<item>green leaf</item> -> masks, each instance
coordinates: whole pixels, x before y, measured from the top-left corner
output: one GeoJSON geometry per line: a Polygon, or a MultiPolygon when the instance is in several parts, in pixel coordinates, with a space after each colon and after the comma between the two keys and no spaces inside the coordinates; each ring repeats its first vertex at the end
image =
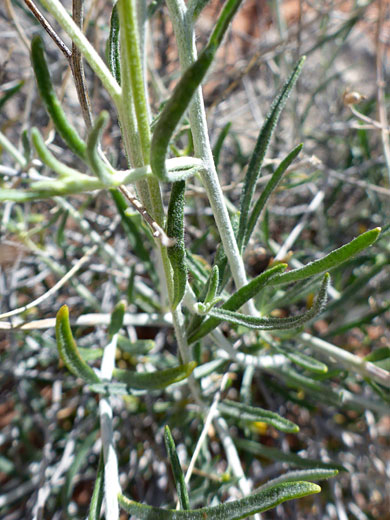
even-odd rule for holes
{"type": "MultiPolygon", "coordinates": [[[[255,296],[276,276],[280,274],[280,272],[285,270],[287,264],[279,264],[270,268],[259,275],[235,293],[223,304],[219,310],[223,309],[230,311],[236,311],[248,301],[255,296]]],[[[194,332],[190,331],[188,342],[191,343],[200,339],[209,333],[221,323],[223,319],[215,317],[211,317],[202,324],[199,329],[194,332]]]]}
{"type": "Polygon", "coordinates": [[[329,371],[327,365],[319,361],[312,357],[307,355],[300,352],[288,352],[284,354],[291,360],[291,361],[305,369],[309,371],[313,372],[317,374],[325,374],[329,371]]]}
{"type": "Polygon", "coordinates": [[[284,107],[291,91],[299,76],[306,57],[302,57],[296,65],[291,75],[283,87],[280,93],[273,103],[270,111],[260,131],[255,148],[248,166],[241,198],[240,209],[240,220],[238,236],[238,244],[241,249],[248,231],[248,220],[257,181],[260,175],[263,161],[269,146],[270,140],[282,110],[284,107]]]}
{"type": "Polygon", "coordinates": [[[68,146],[75,154],[85,160],[86,158],[86,144],[79,136],[75,128],[69,123],[57,97],[54,90],[46,60],[45,55],[43,41],[39,34],[33,37],[31,45],[31,55],[32,63],[40,95],[47,111],[51,118],[57,130],[68,146]]]}
{"type": "Polygon", "coordinates": [[[108,111],[102,111],[96,120],[88,135],[86,153],[89,164],[95,174],[104,185],[111,186],[113,181],[111,173],[108,168],[108,166],[102,159],[99,152],[99,143],[104,129],[108,122],[109,116],[108,111]]]}
{"type": "Polygon", "coordinates": [[[192,372],[196,365],[195,361],[175,367],[163,370],[146,373],[142,373],[121,369],[114,369],[113,376],[121,382],[126,384],[129,388],[154,390],[162,389],[174,383],[176,383],[188,377],[192,372]]]}
{"type": "Polygon", "coordinates": [[[306,480],[315,481],[327,479],[335,476],[340,472],[336,469],[330,469],[310,468],[312,469],[303,470],[291,471],[284,474],[276,478],[269,481],[258,489],[264,490],[274,486],[276,484],[284,482],[292,482],[306,480]]]}
{"type": "Polygon", "coordinates": [[[188,275],[186,261],[186,252],[184,238],[184,226],[185,186],[185,181],[173,182],[168,209],[166,232],[168,237],[174,239],[175,244],[167,249],[169,258],[173,271],[174,295],[171,303],[173,311],[184,297],[188,275]]]}
{"type": "Polygon", "coordinates": [[[287,157],[283,160],[273,174],[271,178],[266,185],[260,197],[257,201],[250,215],[245,235],[245,238],[238,234],[238,243],[240,248],[244,249],[249,241],[257,222],[266,206],[270,196],[275,189],[276,189],[287,169],[300,152],[303,146],[301,143],[289,153],[287,157]]]}
{"type": "MultiPolygon", "coordinates": [[[[382,347],[375,350],[365,357],[364,359],[373,363],[383,369],[390,372],[390,347],[382,347]]],[[[389,376],[390,378],[390,373],[389,376]]]]}
{"type": "Polygon", "coordinates": [[[71,330],[69,319],[69,311],[67,305],[63,305],[58,312],[56,318],[56,334],[57,346],[60,357],[70,372],[76,376],[82,378],[88,383],[99,383],[100,379],[93,370],[82,358],[79,352],[71,330]]]}
{"type": "Polygon", "coordinates": [[[214,58],[215,54],[229,25],[231,20],[238,9],[242,0],[227,0],[224,5],[215,27],[208,43],[195,62],[184,72],[171,97],[164,106],[154,130],[151,145],[150,163],[153,173],[162,181],[173,182],[179,180],[183,180],[183,174],[172,173],[168,173],[166,169],[165,162],[168,148],[170,140],[174,132],[189,104],[196,90],[201,83],[214,58]]]}
{"type": "Polygon", "coordinates": [[[231,127],[232,122],[228,122],[222,129],[213,148],[213,154],[215,166],[216,168],[218,167],[221,150],[224,142],[228,134],[231,127]]]}
{"type": "Polygon", "coordinates": [[[251,406],[237,402],[231,401],[226,399],[219,403],[218,406],[219,411],[224,415],[248,422],[263,422],[272,426],[281,431],[288,433],[296,433],[299,431],[299,427],[292,422],[282,417],[278,414],[258,407],[251,406]]]}
{"type": "Polygon", "coordinates": [[[120,30],[119,19],[118,15],[117,4],[113,6],[110,22],[110,30],[109,37],[107,41],[106,50],[106,58],[111,72],[117,81],[119,85],[121,84],[120,61],[120,39],[119,34],[120,30]]]}
{"type": "Polygon", "coordinates": [[[294,453],[285,453],[280,450],[251,440],[241,439],[235,439],[235,443],[238,448],[244,451],[246,451],[254,455],[270,460],[287,463],[289,466],[308,468],[312,470],[314,468],[319,468],[331,470],[347,471],[344,466],[331,462],[326,462],[318,461],[314,459],[304,458],[294,453]]]}
{"type": "Polygon", "coordinates": [[[4,94],[0,97],[0,112],[9,99],[11,99],[20,89],[24,84],[24,80],[20,81],[14,85],[4,90],[4,94]]]}
{"type": "Polygon", "coordinates": [[[110,324],[108,328],[108,334],[111,336],[117,334],[122,327],[125,313],[126,309],[126,302],[122,300],[116,305],[111,315],[110,324]]]}
{"type": "Polygon", "coordinates": [[[66,474],[66,478],[64,486],[62,490],[62,502],[64,507],[67,506],[72,496],[75,483],[75,478],[77,474],[80,470],[84,463],[92,447],[96,440],[97,436],[97,432],[93,431],[80,443],[76,446],[75,453],[75,457],[69,469],[66,474]]]}
{"type": "Polygon", "coordinates": [[[381,227],[377,227],[360,235],[347,244],[333,251],[324,257],[318,260],[312,262],[299,269],[292,270],[275,277],[270,284],[274,285],[281,285],[287,283],[298,281],[334,268],[345,262],[373,244],[377,239],[381,231],[381,227]]]}
{"type": "Polygon", "coordinates": [[[164,438],[166,448],[170,461],[177,491],[179,499],[181,505],[181,509],[186,510],[190,509],[189,499],[188,494],[187,487],[185,481],[183,472],[177,454],[175,445],[170,429],[168,425],[165,425],[164,438]]]}
{"type": "Polygon", "coordinates": [[[167,510],[162,509],[141,504],[129,499],[121,494],[119,494],[119,502],[121,507],[130,514],[141,520],[238,520],[243,519],[251,515],[269,510],[288,500],[299,498],[316,493],[320,492],[321,488],[315,484],[307,482],[294,482],[292,483],[284,483],[276,485],[264,491],[259,491],[241,499],[212,507],[207,507],[196,510],[185,511],[167,510]]]}
{"type": "Polygon", "coordinates": [[[212,269],[208,282],[206,297],[205,296],[204,303],[207,304],[212,303],[215,299],[216,298],[219,285],[219,270],[217,265],[215,265],[212,269]]]}
{"type": "Polygon", "coordinates": [[[321,312],[326,302],[328,289],[330,281],[330,276],[327,272],[323,279],[316,301],[310,309],[301,315],[285,318],[273,318],[275,317],[260,318],[220,308],[213,308],[208,311],[209,315],[236,325],[241,325],[249,328],[261,330],[285,330],[295,328],[300,326],[314,317],[321,312]]]}
{"type": "Polygon", "coordinates": [[[103,502],[104,494],[104,464],[103,449],[100,454],[97,475],[91,500],[90,505],[88,516],[88,520],[99,520],[100,518],[101,507],[103,502]]]}

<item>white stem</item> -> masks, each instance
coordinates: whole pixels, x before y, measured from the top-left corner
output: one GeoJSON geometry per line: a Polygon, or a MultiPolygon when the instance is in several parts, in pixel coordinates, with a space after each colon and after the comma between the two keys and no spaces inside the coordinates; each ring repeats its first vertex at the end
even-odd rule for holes
{"type": "MultiPolygon", "coordinates": [[[[105,515],[107,520],[118,520],[119,516],[118,494],[121,490],[119,480],[118,463],[114,445],[112,418],[113,414],[110,399],[103,396],[100,400],[99,406],[101,429],[101,438],[103,447],[104,463],[104,479],[105,515]]],[[[102,360],[101,369],[101,377],[106,380],[111,380],[113,371],[115,364],[115,357],[118,335],[116,333],[112,338],[110,342],[105,348],[102,360]]]]}
{"type": "MultiPolygon", "coordinates": [[[[194,142],[195,154],[204,162],[205,170],[200,172],[201,179],[206,191],[229,264],[233,278],[238,289],[247,283],[245,270],[241,255],[240,255],[225,203],[223,194],[216,170],[209,138],[207,122],[201,88],[197,88],[189,108],[189,118],[194,142]]],[[[187,9],[183,0],[167,0],[167,4],[176,37],[182,71],[186,69],[197,59],[197,54],[192,21],[187,15],[187,9]]],[[[253,313],[257,313],[249,301],[246,308],[253,313]]]]}

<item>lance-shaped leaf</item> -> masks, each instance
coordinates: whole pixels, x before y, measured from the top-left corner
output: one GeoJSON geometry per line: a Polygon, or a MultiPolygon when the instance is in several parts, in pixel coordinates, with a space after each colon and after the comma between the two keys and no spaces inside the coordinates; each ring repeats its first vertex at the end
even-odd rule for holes
{"type": "Polygon", "coordinates": [[[173,296],[172,307],[173,311],[181,301],[184,295],[188,276],[186,261],[186,252],[184,238],[184,231],[185,181],[173,182],[168,209],[166,232],[168,237],[174,239],[175,245],[168,247],[168,255],[173,271],[174,292],[173,296]]]}
{"type": "Polygon", "coordinates": [[[296,65],[290,77],[283,87],[279,95],[275,100],[259,134],[254,151],[248,166],[241,198],[240,209],[240,220],[238,236],[238,244],[241,250],[248,228],[248,219],[256,184],[260,174],[262,165],[274,130],[281,112],[285,105],[290,93],[300,74],[305,58],[303,56],[296,65]]]}
{"type": "Polygon", "coordinates": [[[196,363],[192,361],[192,362],[175,367],[163,370],[145,373],[141,373],[133,371],[121,369],[114,369],[113,373],[113,377],[119,381],[126,384],[128,387],[138,389],[155,390],[162,389],[174,383],[181,381],[189,376],[195,368],[196,363]]]}
{"type": "Polygon", "coordinates": [[[288,352],[284,354],[291,360],[291,361],[305,369],[314,373],[319,374],[324,374],[328,372],[328,368],[327,365],[319,361],[312,357],[307,355],[300,352],[288,352]]]}
{"type": "Polygon", "coordinates": [[[65,365],[74,375],[83,379],[88,383],[99,383],[100,379],[93,370],[82,358],[79,352],[71,330],[69,319],[69,310],[67,305],[63,305],[58,312],[56,318],[56,333],[57,347],[61,358],[65,365]]]}
{"type": "Polygon", "coordinates": [[[10,99],[17,93],[24,84],[24,81],[21,81],[16,84],[8,88],[4,88],[3,90],[4,94],[0,97],[0,111],[2,110],[4,106],[7,102],[10,99]]]}
{"type": "Polygon", "coordinates": [[[219,270],[217,265],[213,266],[208,282],[206,296],[203,303],[208,304],[214,302],[215,298],[216,298],[219,285],[219,270]]]}
{"type": "Polygon", "coordinates": [[[223,415],[235,418],[247,422],[262,422],[270,425],[283,432],[290,433],[296,433],[299,431],[299,427],[294,423],[271,411],[237,402],[226,399],[218,404],[218,409],[223,415]]]}
{"type": "Polygon", "coordinates": [[[101,515],[100,514],[104,496],[104,462],[103,451],[101,451],[99,459],[98,469],[93,492],[91,499],[88,516],[88,520],[99,520],[101,515]]]}
{"type": "Polygon", "coordinates": [[[249,315],[245,315],[237,312],[226,310],[222,308],[219,309],[213,308],[208,311],[208,315],[227,321],[233,324],[245,326],[249,328],[261,330],[285,330],[295,328],[300,326],[314,317],[321,312],[326,302],[328,289],[330,281],[330,276],[327,272],[323,279],[318,295],[314,304],[309,310],[302,314],[297,316],[285,318],[273,318],[275,317],[260,318],[249,315]]]}
{"type": "Polygon", "coordinates": [[[185,510],[191,509],[190,508],[188,493],[183,472],[177,454],[175,445],[170,429],[168,425],[165,425],[164,438],[166,448],[169,458],[179,499],[182,509],[185,510]]]}
{"type": "Polygon", "coordinates": [[[86,154],[88,159],[89,164],[93,171],[103,184],[108,186],[112,185],[112,177],[107,164],[101,158],[99,150],[99,142],[105,126],[106,126],[109,118],[109,115],[107,111],[102,111],[96,120],[88,135],[86,154]]]}
{"type": "Polygon", "coordinates": [[[45,105],[45,107],[53,122],[57,130],[68,146],[75,154],[85,160],[86,158],[86,144],[80,137],[74,127],[69,123],[57,97],[54,90],[46,60],[45,55],[43,42],[41,37],[38,35],[33,37],[31,45],[31,59],[40,95],[45,105]]]}
{"type": "Polygon", "coordinates": [[[304,458],[294,453],[285,453],[277,448],[271,447],[251,440],[241,439],[236,439],[235,444],[239,449],[260,457],[270,460],[287,463],[289,466],[307,468],[311,469],[315,468],[319,468],[331,470],[347,471],[344,466],[331,462],[324,462],[313,459],[304,458]]]}
{"type": "Polygon", "coordinates": [[[111,72],[117,81],[119,85],[121,84],[120,63],[120,40],[119,33],[120,29],[118,12],[117,3],[113,7],[110,22],[110,30],[109,37],[107,41],[106,50],[106,58],[111,72]]]}
{"type": "Polygon", "coordinates": [[[116,305],[111,315],[110,323],[108,329],[108,335],[112,336],[118,333],[122,327],[125,313],[126,309],[126,302],[122,300],[116,305]]]}
{"type": "Polygon", "coordinates": [[[196,90],[201,83],[214,58],[217,50],[229,25],[232,18],[238,9],[242,0],[227,0],[224,5],[220,15],[208,43],[197,59],[184,73],[176,87],[171,97],[165,105],[160,115],[153,134],[151,146],[150,163],[154,174],[162,181],[174,182],[184,177],[177,178],[177,174],[167,172],[165,164],[165,161],[170,140],[174,132],[189,104],[196,90]]]}
{"type": "Polygon", "coordinates": [[[119,503],[122,508],[130,514],[141,520],[238,520],[243,519],[251,515],[269,510],[288,500],[300,498],[309,495],[320,492],[321,488],[317,484],[301,481],[303,482],[295,482],[278,484],[267,490],[256,492],[244,498],[212,507],[207,507],[195,510],[186,511],[166,510],[159,508],[141,504],[129,499],[120,493],[119,498],[119,503]]]}
{"type": "Polygon", "coordinates": [[[273,174],[271,178],[266,185],[261,195],[255,204],[250,216],[244,238],[238,235],[238,243],[243,250],[248,243],[256,224],[268,202],[269,198],[274,190],[276,189],[287,169],[300,152],[303,146],[304,145],[300,144],[290,152],[284,160],[280,164],[273,174]]]}
{"type": "Polygon", "coordinates": [[[272,487],[277,484],[284,482],[293,482],[305,480],[315,481],[327,479],[337,476],[339,472],[337,469],[331,469],[311,468],[313,469],[291,471],[284,474],[276,478],[271,480],[265,484],[258,488],[262,490],[268,489],[272,487]]]}
{"type": "Polygon", "coordinates": [[[381,231],[379,226],[360,235],[347,244],[333,251],[321,259],[314,261],[300,268],[278,275],[272,280],[271,285],[281,285],[287,283],[298,281],[329,270],[338,266],[355,256],[359,253],[373,244],[377,239],[381,231]]]}
{"type": "MultiPolygon", "coordinates": [[[[264,288],[270,281],[287,267],[287,264],[278,264],[263,272],[231,296],[218,310],[236,311],[252,298],[258,294],[260,290],[264,288]]],[[[189,344],[200,339],[217,327],[223,320],[223,318],[211,317],[204,322],[197,331],[189,334],[189,344]]]]}

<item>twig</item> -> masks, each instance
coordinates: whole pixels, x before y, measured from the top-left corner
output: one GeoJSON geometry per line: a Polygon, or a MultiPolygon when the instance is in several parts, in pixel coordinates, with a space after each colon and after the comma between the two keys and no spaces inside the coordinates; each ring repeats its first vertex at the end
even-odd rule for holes
{"type": "Polygon", "coordinates": [[[20,314],[38,305],[47,299],[58,291],[89,259],[93,255],[97,249],[97,245],[94,245],[87,250],[87,251],[66,274],[52,287],[46,292],[31,302],[23,306],[8,312],[0,314],[0,319],[3,319],[20,314]]]}
{"type": "Polygon", "coordinates": [[[167,247],[175,245],[175,241],[167,236],[165,232],[159,225],[150,215],[147,210],[143,205],[136,197],[126,186],[123,185],[118,188],[130,203],[140,214],[145,221],[150,227],[152,231],[153,236],[160,241],[162,245],[167,247]]]}
{"type": "Polygon", "coordinates": [[[15,26],[15,28],[23,44],[29,52],[30,48],[29,42],[22,27],[21,26],[18,21],[12,5],[11,0],[5,0],[5,5],[9,16],[13,22],[15,26]]]}
{"type": "MultiPolygon", "coordinates": [[[[67,46],[51,26],[47,20],[39,10],[32,0],[24,0],[26,5],[31,11],[35,17],[53,41],[60,50],[68,62],[71,63],[72,53],[67,46]]],[[[27,42],[27,49],[31,48],[27,42]]]]}
{"type": "Polygon", "coordinates": [[[383,67],[384,45],[381,40],[382,26],[385,14],[385,5],[383,0],[379,0],[376,41],[376,64],[377,86],[377,95],[379,118],[380,123],[382,127],[381,135],[384,153],[388,174],[388,182],[390,185],[390,141],[388,133],[383,129],[388,128],[388,120],[385,105],[385,90],[384,92],[385,83],[383,75],[383,67]]]}
{"type": "MultiPolygon", "coordinates": [[[[79,101],[81,108],[84,121],[88,130],[92,127],[92,120],[91,107],[86,84],[83,62],[81,53],[77,46],[72,41],[72,50],[70,62],[74,79],[79,101]]],[[[80,29],[83,30],[83,0],[72,0],[72,11],[73,19],[80,29]]]]}

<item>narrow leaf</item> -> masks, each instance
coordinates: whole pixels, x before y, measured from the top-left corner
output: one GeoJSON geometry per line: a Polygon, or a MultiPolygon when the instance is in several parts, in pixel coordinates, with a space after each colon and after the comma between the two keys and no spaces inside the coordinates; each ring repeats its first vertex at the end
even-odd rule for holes
{"type": "Polygon", "coordinates": [[[270,460],[286,463],[294,467],[300,467],[312,469],[315,468],[319,468],[331,470],[348,471],[342,465],[331,462],[324,462],[313,459],[304,458],[294,453],[285,453],[278,449],[261,444],[261,443],[250,440],[242,439],[236,439],[235,442],[236,446],[240,449],[248,452],[254,455],[270,460]]]}
{"type": "MultiPolygon", "coordinates": [[[[249,300],[257,295],[275,276],[279,275],[281,271],[284,271],[287,265],[285,264],[279,264],[270,268],[259,275],[231,296],[218,310],[224,309],[230,311],[236,311],[249,300]]],[[[200,339],[217,327],[223,320],[222,318],[212,317],[205,321],[197,331],[189,335],[189,344],[200,339]]]]}
{"type": "Polygon", "coordinates": [[[79,136],[75,128],[69,123],[57,97],[54,90],[49,71],[45,56],[43,41],[41,37],[38,35],[33,37],[31,45],[31,58],[39,92],[46,109],[52,120],[57,130],[66,143],[73,152],[80,157],[85,160],[86,156],[86,144],[79,136]]]}
{"type": "Polygon", "coordinates": [[[119,35],[120,27],[117,7],[116,3],[113,7],[110,22],[110,30],[109,37],[107,42],[106,51],[106,56],[109,67],[112,74],[115,78],[120,86],[121,82],[120,65],[120,39],[119,35]]]}
{"type": "Polygon", "coordinates": [[[236,325],[241,325],[249,328],[261,330],[285,330],[298,327],[313,318],[320,313],[326,303],[328,286],[329,288],[330,277],[328,273],[326,273],[323,279],[316,301],[310,309],[301,315],[285,318],[273,318],[275,317],[260,318],[249,315],[245,315],[238,312],[222,309],[224,308],[213,308],[208,311],[208,315],[209,315],[236,325]]]}
{"type": "Polygon", "coordinates": [[[313,372],[317,374],[325,374],[329,371],[327,365],[319,361],[312,357],[307,355],[300,352],[289,352],[285,354],[291,361],[305,369],[309,371],[313,372]]]}
{"type": "Polygon", "coordinates": [[[261,172],[262,164],[269,146],[270,140],[282,110],[284,107],[291,91],[299,76],[306,57],[302,57],[296,65],[290,77],[283,87],[281,92],[275,100],[267,117],[260,131],[253,154],[249,163],[241,198],[240,211],[240,221],[238,237],[238,243],[241,250],[248,228],[248,219],[256,184],[261,172]]]}
{"type": "Polygon", "coordinates": [[[125,383],[130,388],[154,390],[162,389],[172,384],[180,381],[188,377],[192,372],[196,365],[195,361],[186,364],[164,370],[146,373],[142,373],[121,369],[114,369],[113,376],[121,382],[125,383]]]}
{"type": "Polygon", "coordinates": [[[101,508],[103,502],[104,494],[104,462],[103,451],[101,451],[95,483],[89,509],[88,520],[99,520],[100,516],[101,508]]]}
{"type": "Polygon", "coordinates": [[[11,87],[5,89],[4,93],[0,98],[0,111],[2,110],[4,106],[7,102],[10,99],[17,93],[24,84],[23,80],[17,83],[11,87]]]}
{"type": "Polygon", "coordinates": [[[181,301],[184,296],[187,280],[186,252],[184,238],[184,231],[185,181],[173,182],[168,209],[167,224],[166,230],[168,238],[173,238],[175,242],[173,246],[168,247],[168,255],[173,271],[174,292],[172,304],[173,311],[181,301]]]}
{"type": "Polygon", "coordinates": [[[219,163],[220,155],[223,144],[228,134],[231,127],[232,122],[228,122],[222,129],[213,148],[213,154],[215,166],[217,168],[219,163]]]}
{"type": "Polygon", "coordinates": [[[119,502],[121,507],[130,514],[141,520],[238,520],[243,519],[251,515],[269,510],[288,500],[299,498],[316,493],[320,492],[321,488],[315,484],[307,482],[293,482],[291,483],[284,483],[276,485],[271,488],[264,491],[259,491],[241,499],[216,506],[187,511],[166,510],[141,504],[129,499],[121,494],[119,496],[119,502]]]}
{"type": "Polygon", "coordinates": [[[125,313],[126,309],[126,302],[122,300],[116,305],[111,315],[110,324],[108,328],[108,334],[111,336],[117,334],[122,327],[125,313]]]}
{"type": "Polygon", "coordinates": [[[175,445],[170,429],[168,425],[165,425],[164,438],[166,448],[170,461],[175,483],[179,499],[181,505],[181,509],[186,510],[190,509],[189,499],[188,494],[187,487],[185,481],[183,472],[177,454],[175,445]]]}
{"type": "Polygon", "coordinates": [[[296,433],[299,431],[299,427],[292,422],[282,417],[278,414],[258,407],[251,406],[237,402],[231,401],[226,399],[219,403],[218,406],[219,411],[224,415],[248,422],[263,422],[272,426],[281,431],[288,433],[296,433]]]}
{"type": "MultiPolygon", "coordinates": [[[[195,62],[184,72],[171,97],[165,105],[160,115],[153,134],[151,148],[150,163],[154,174],[162,181],[173,182],[179,180],[176,173],[168,173],[166,169],[165,162],[168,148],[170,140],[174,132],[189,104],[196,90],[201,83],[213,60],[217,50],[228,27],[232,18],[239,7],[242,0],[227,0],[224,5],[219,17],[216,25],[208,43],[195,62]]],[[[184,178],[181,174],[180,179],[184,178]]]]}
{"type": "Polygon", "coordinates": [[[63,305],[58,312],[56,318],[56,331],[57,347],[61,358],[65,365],[74,375],[83,379],[88,383],[99,383],[100,379],[93,370],[82,358],[79,352],[71,330],[69,319],[69,311],[67,306],[63,305]]]}
{"type": "Polygon", "coordinates": [[[273,191],[276,189],[287,169],[300,152],[303,146],[301,143],[289,153],[287,157],[283,160],[273,174],[271,178],[266,185],[260,197],[257,201],[250,215],[247,228],[245,233],[245,237],[238,236],[238,241],[239,247],[245,248],[249,241],[257,222],[261,216],[273,191]]]}
{"type": "Polygon", "coordinates": [[[204,300],[204,303],[210,303],[214,301],[217,295],[217,293],[219,285],[219,270],[217,265],[215,265],[212,269],[208,282],[208,284],[206,296],[204,300]]]}
{"type": "Polygon", "coordinates": [[[107,164],[103,162],[99,152],[99,143],[104,129],[108,122],[109,116],[108,112],[104,110],[99,115],[90,131],[88,136],[86,153],[89,164],[96,176],[100,179],[102,183],[108,186],[112,185],[112,177],[108,169],[107,164]]]}
{"type": "Polygon", "coordinates": [[[273,285],[281,285],[287,283],[298,281],[334,268],[345,262],[373,244],[377,239],[381,231],[381,227],[377,227],[360,235],[347,244],[333,251],[324,257],[308,264],[301,268],[290,271],[279,275],[274,278],[271,283],[273,285]]]}
{"type": "Polygon", "coordinates": [[[291,471],[284,474],[276,478],[269,481],[258,489],[264,490],[272,487],[277,484],[284,482],[292,482],[306,480],[315,481],[327,479],[335,476],[340,472],[336,469],[327,469],[311,468],[313,469],[291,471]]]}

